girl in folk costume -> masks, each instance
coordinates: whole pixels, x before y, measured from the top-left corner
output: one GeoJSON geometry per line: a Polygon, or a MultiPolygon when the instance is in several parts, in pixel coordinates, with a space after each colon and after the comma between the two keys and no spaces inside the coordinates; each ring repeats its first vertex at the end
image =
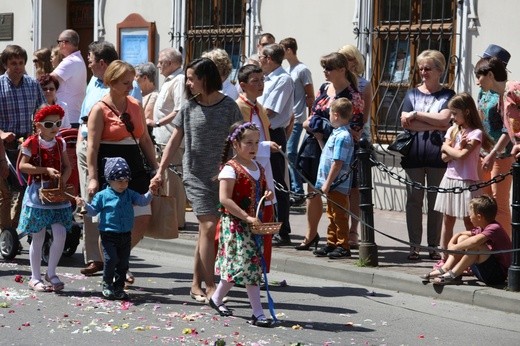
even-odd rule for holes
{"type": "MultiPolygon", "coordinates": [[[[274,191],[274,183],[270,160],[271,152],[276,152],[280,150],[279,146],[276,142],[270,141],[270,136],[269,132],[270,124],[266,111],[262,105],[256,99],[262,95],[264,88],[264,75],[260,67],[252,64],[242,66],[238,73],[238,79],[242,92],[236,102],[245,121],[253,123],[259,128],[260,137],[260,141],[256,157],[255,159],[263,166],[267,184],[269,190],[274,191]]],[[[266,263],[266,271],[269,272],[272,252],[272,235],[263,235],[264,251],[264,256],[266,263]]],[[[276,199],[274,195],[273,201],[266,201],[262,217],[262,222],[272,222],[274,218],[274,206],[276,199]]]]}
{"type": "Polygon", "coordinates": [[[257,240],[251,230],[251,225],[261,224],[260,220],[255,216],[256,207],[261,197],[265,196],[267,200],[272,200],[274,193],[267,189],[263,167],[254,160],[257,153],[260,135],[257,126],[250,122],[239,122],[232,125],[222,156],[223,167],[219,175],[219,198],[222,205],[220,221],[220,234],[216,265],[216,271],[221,279],[214,294],[209,299],[210,305],[222,316],[231,316],[232,312],[223,304],[223,299],[235,283],[245,285],[253,313],[250,323],[263,327],[270,327],[273,322],[265,317],[260,300],[260,284],[262,272],[262,261],[261,236],[257,240]],[[232,145],[237,155],[227,161],[229,149],[232,145]]]}
{"type": "Polygon", "coordinates": [[[58,134],[64,115],[64,110],[58,105],[47,105],[38,110],[34,117],[35,134],[29,137],[22,145],[18,166],[19,172],[29,175],[28,184],[23,200],[23,206],[18,227],[18,234],[32,234],[32,240],[29,251],[32,276],[28,286],[35,291],[60,291],[65,287],[56,274],[56,268],[63,251],[66,234],[72,227],[72,209],[69,201],[52,203],[41,201],[39,194],[40,188],[49,188],[56,187],[59,179],[64,186],[71,173],[71,168],[67,154],[65,141],[58,134]],[[41,254],[46,232],[48,225],[52,230],[53,240],[50,249],[47,272],[45,278],[49,285],[43,283],[41,276],[41,254]]]}

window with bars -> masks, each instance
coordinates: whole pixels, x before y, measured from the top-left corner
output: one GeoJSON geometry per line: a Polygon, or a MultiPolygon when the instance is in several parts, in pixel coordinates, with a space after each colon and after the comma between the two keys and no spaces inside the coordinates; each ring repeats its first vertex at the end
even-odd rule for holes
{"type": "Polygon", "coordinates": [[[245,44],[245,28],[246,0],[189,0],[187,3],[187,45],[186,60],[189,61],[197,58],[201,56],[203,52],[216,48],[223,48],[229,55],[233,65],[233,71],[230,78],[233,80],[236,74],[235,72],[240,67],[241,57],[245,54],[244,50],[245,44]]]}
{"type": "Polygon", "coordinates": [[[457,6],[457,0],[374,0],[374,23],[372,48],[373,64],[373,74],[371,80],[374,93],[372,112],[374,128],[374,133],[377,137],[376,142],[387,142],[392,140],[396,132],[401,129],[400,122],[400,117],[403,100],[407,90],[421,83],[415,59],[424,49],[435,49],[440,51],[444,54],[447,64],[445,73],[441,82],[448,86],[453,84],[457,59],[455,52],[455,26],[457,6]]]}

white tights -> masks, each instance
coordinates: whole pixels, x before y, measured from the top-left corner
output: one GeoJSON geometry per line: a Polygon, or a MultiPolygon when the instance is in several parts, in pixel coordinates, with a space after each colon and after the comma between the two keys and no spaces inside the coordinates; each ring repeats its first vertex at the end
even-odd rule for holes
{"type": "MultiPolygon", "coordinates": [[[[253,315],[257,318],[263,316],[265,316],[263,310],[261,303],[260,294],[260,285],[246,285],[247,294],[250,302],[251,307],[253,311],[253,315]]],[[[214,293],[211,298],[215,303],[218,306],[222,304],[223,299],[228,293],[235,284],[232,282],[228,282],[224,280],[220,280],[214,293]]]]}
{"type": "MultiPolygon", "coordinates": [[[[56,223],[51,226],[53,238],[49,253],[47,273],[50,278],[56,275],[56,268],[61,257],[65,243],[66,235],[65,227],[61,224],[56,223]]],[[[32,280],[41,280],[41,264],[42,250],[46,233],[46,229],[42,229],[41,231],[32,234],[32,241],[29,250],[30,262],[32,274],[32,280]]]]}

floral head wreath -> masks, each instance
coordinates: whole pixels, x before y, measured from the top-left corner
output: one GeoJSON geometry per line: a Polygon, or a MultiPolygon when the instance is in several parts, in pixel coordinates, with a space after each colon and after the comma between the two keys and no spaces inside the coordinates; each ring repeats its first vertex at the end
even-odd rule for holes
{"type": "Polygon", "coordinates": [[[47,105],[49,106],[45,106],[38,110],[34,116],[34,122],[40,122],[48,116],[51,115],[58,115],[61,120],[64,116],[64,111],[62,107],[58,105],[47,105]]]}
{"type": "Polygon", "coordinates": [[[228,136],[228,141],[232,141],[236,140],[237,137],[243,130],[248,129],[255,130],[259,130],[255,123],[249,122],[245,122],[237,127],[233,132],[232,134],[228,136]]]}

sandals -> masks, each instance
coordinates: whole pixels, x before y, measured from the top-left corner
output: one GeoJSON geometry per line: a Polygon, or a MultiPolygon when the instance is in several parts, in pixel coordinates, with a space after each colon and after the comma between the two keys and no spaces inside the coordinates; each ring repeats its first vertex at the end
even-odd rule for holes
{"type": "Polygon", "coordinates": [[[135,280],[135,278],[131,272],[129,271],[127,271],[126,276],[125,283],[128,285],[130,285],[134,284],[135,280]]]}
{"type": "Polygon", "coordinates": [[[64,283],[55,275],[51,277],[50,278],[46,272],[45,276],[45,280],[51,284],[52,291],[57,292],[58,292],[64,289],[64,283]]]}
{"type": "Polygon", "coordinates": [[[416,261],[420,260],[419,252],[415,251],[416,250],[411,250],[409,255],[407,257],[408,260],[412,261],[416,261]]]}
{"type": "Polygon", "coordinates": [[[430,280],[435,278],[446,273],[446,272],[444,269],[440,268],[439,269],[435,269],[440,273],[436,274],[432,274],[432,272],[429,272],[425,274],[419,276],[422,280],[424,282],[429,282],[430,280]]]}
{"type": "Polygon", "coordinates": [[[203,294],[197,294],[192,291],[190,291],[190,297],[196,301],[200,303],[208,304],[209,302],[207,296],[203,294]]]}
{"type": "Polygon", "coordinates": [[[50,287],[46,285],[40,280],[30,280],[28,284],[28,285],[33,291],[38,292],[48,292],[50,291],[50,287]]]}
{"type": "Polygon", "coordinates": [[[438,251],[434,250],[431,250],[429,253],[429,258],[433,260],[437,260],[436,261],[443,259],[442,258],[438,251]]]}
{"type": "Polygon", "coordinates": [[[459,276],[455,276],[455,274],[450,270],[445,274],[437,277],[433,280],[433,284],[436,285],[441,285],[458,284],[462,283],[462,278],[459,274],[459,276]]]}
{"type": "Polygon", "coordinates": [[[233,315],[232,311],[231,311],[226,307],[224,303],[221,304],[217,306],[217,305],[213,300],[212,298],[209,298],[209,305],[218,312],[220,316],[226,317],[231,316],[233,315]]]}

